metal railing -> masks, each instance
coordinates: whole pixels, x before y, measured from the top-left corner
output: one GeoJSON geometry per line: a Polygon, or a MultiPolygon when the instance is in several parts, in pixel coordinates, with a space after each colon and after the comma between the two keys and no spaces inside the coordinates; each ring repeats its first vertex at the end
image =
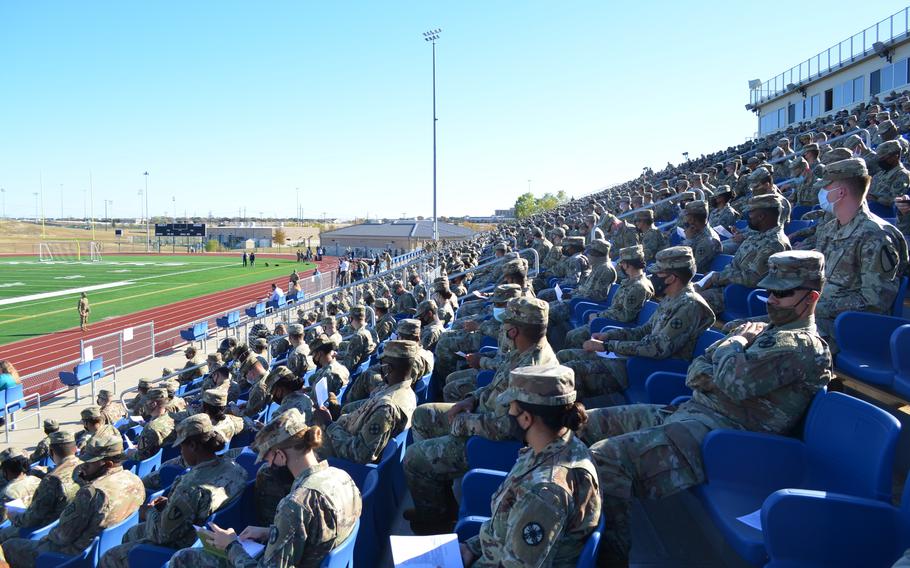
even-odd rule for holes
{"type": "Polygon", "coordinates": [[[791,84],[799,87],[801,83],[816,79],[845,65],[873,54],[873,44],[880,42],[887,44],[907,37],[910,30],[910,7],[907,7],[829,48],[755,87],[750,90],[750,104],[757,105],[789,91],[786,86],[791,84]]]}

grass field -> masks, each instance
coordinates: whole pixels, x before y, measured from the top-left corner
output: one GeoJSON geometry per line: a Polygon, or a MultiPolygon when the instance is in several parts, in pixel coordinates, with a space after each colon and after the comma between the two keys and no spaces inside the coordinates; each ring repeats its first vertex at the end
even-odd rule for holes
{"type": "Polygon", "coordinates": [[[260,258],[255,269],[243,268],[237,256],[108,256],[101,262],[64,262],[42,263],[34,257],[0,257],[0,344],[78,326],[78,319],[75,308],[81,288],[97,286],[106,288],[87,291],[92,308],[91,321],[97,322],[110,317],[130,314],[138,311],[287,275],[295,268],[301,272],[311,269],[314,265],[278,259],[260,258]]]}

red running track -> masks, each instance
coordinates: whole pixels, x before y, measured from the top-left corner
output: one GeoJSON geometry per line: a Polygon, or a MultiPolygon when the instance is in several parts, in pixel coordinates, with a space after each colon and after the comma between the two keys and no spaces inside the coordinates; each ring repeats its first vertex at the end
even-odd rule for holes
{"type": "MultiPolygon", "coordinates": [[[[288,275],[239,287],[137,312],[133,314],[111,318],[90,325],[89,331],[83,334],[77,327],[4,345],[0,349],[0,359],[10,360],[22,376],[77,360],[80,356],[80,340],[97,337],[120,331],[125,328],[154,322],[156,333],[188,324],[214,314],[221,315],[224,311],[260,300],[267,295],[268,288],[271,282],[286,287],[288,275]]],[[[316,263],[323,274],[331,273],[337,266],[337,259],[325,256],[322,261],[316,263]]],[[[280,259],[295,260],[294,256],[281,255],[280,259]]],[[[275,255],[263,256],[263,260],[270,259],[275,255]]],[[[300,275],[305,276],[311,274],[311,270],[300,275]]]]}

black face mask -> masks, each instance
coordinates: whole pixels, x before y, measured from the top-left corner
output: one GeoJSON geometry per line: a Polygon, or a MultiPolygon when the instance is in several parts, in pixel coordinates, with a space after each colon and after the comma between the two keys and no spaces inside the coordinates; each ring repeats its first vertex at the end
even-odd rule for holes
{"type": "Polygon", "coordinates": [[[656,298],[657,297],[663,297],[665,294],[667,286],[666,280],[668,277],[663,278],[654,274],[650,279],[650,280],[654,288],[656,298]]]}
{"type": "Polygon", "coordinates": [[[889,171],[891,169],[895,167],[895,164],[891,164],[890,159],[882,159],[876,161],[881,170],[885,171],[889,171]]]}
{"type": "Polygon", "coordinates": [[[523,444],[526,444],[526,431],[520,425],[516,415],[507,414],[509,422],[509,436],[523,444]]]}
{"type": "Polygon", "coordinates": [[[566,247],[562,249],[562,252],[563,256],[569,257],[573,255],[573,250],[570,248],[566,247]]]}
{"type": "Polygon", "coordinates": [[[760,231],[760,228],[753,222],[751,218],[749,218],[747,222],[748,226],[748,228],[754,231],[760,231]]]}

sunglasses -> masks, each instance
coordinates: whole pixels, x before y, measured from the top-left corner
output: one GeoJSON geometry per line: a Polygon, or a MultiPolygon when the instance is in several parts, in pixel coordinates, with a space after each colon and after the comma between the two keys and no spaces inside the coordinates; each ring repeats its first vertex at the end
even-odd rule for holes
{"type": "Polygon", "coordinates": [[[804,288],[793,288],[795,289],[783,290],[768,290],[769,294],[779,299],[783,299],[786,298],[791,297],[795,294],[797,290],[807,290],[804,288]]]}

